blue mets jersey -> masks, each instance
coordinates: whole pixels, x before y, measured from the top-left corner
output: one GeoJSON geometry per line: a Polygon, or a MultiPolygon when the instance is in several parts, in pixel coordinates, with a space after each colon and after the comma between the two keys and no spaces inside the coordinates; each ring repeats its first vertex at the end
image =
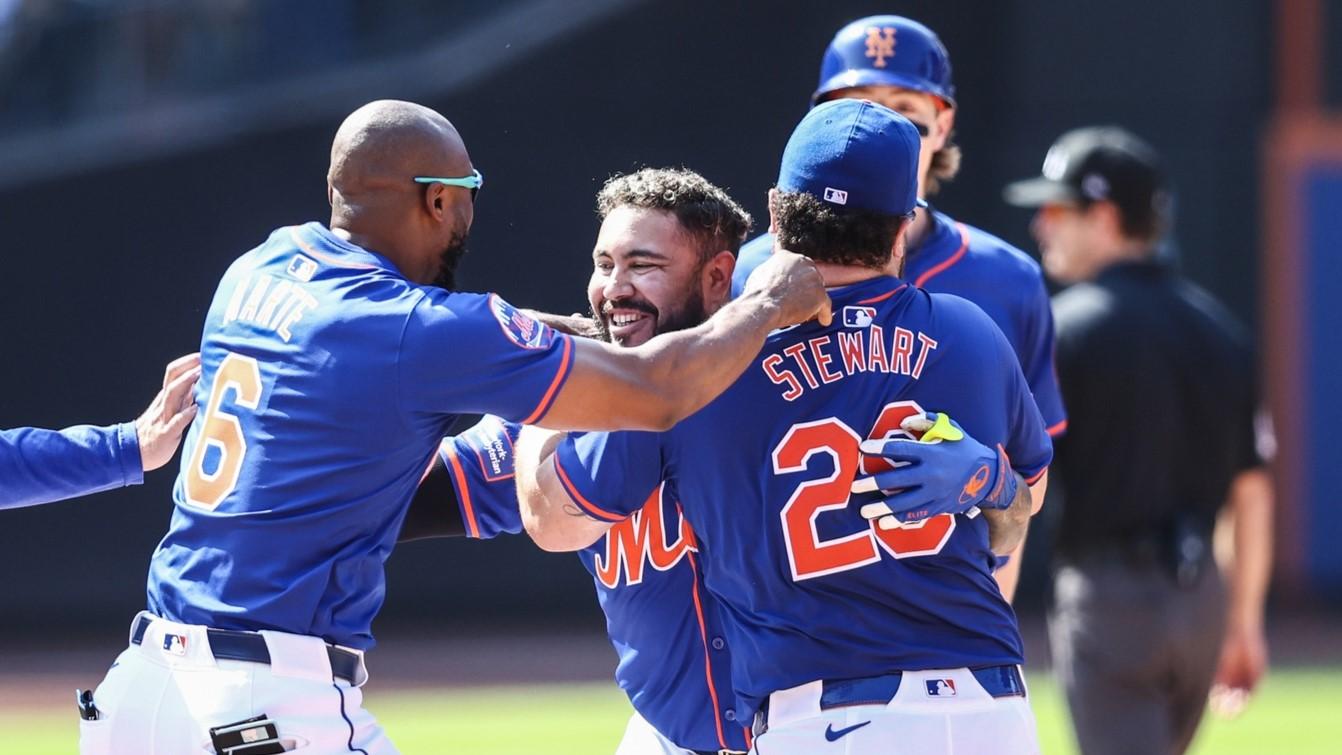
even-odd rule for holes
{"type": "MultiPolygon", "coordinates": [[[[919,247],[907,250],[905,280],[933,292],[954,294],[973,301],[993,319],[1012,345],[1051,436],[1066,431],[1066,415],[1054,365],[1054,328],[1049,297],[1038,264],[1023,252],[995,236],[931,210],[932,228],[919,247]]],[[[738,295],[751,271],[772,253],[774,235],[764,234],[743,245],[733,279],[733,295],[738,295]]]]}
{"type": "Polygon", "coordinates": [[[519,312],[496,296],[450,292],[409,282],[386,258],[345,241],[318,223],[276,230],[265,243],[238,259],[224,275],[206,317],[201,346],[202,375],[196,392],[200,411],[186,437],[170,529],[152,557],[148,582],[148,609],[171,620],[230,629],[270,629],[318,637],[362,650],[374,645],[370,625],[384,598],[384,566],[419,480],[458,413],[490,412],[512,420],[534,422],[544,416],[570,369],[572,342],[519,312]]]}
{"type": "MultiPolygon", "coordinates": [[[[628,518],[612,526],[608,534],[578,555],[593,577],[599,602],[606,616],[608,635],[619,657],[615,678],[641,716],[663,735],[683,748],[708,751],[748,749],[744,729],[737,719],[730,680],[730,654],[716,602],[705,590],[699,575],[694,535],[680,513],[673,487],[663,484],[628,518]]],[[[454,486],[468,537],[486,538],[522,531],[514,484],[512,450],[518,427],[487,416],[479,425],[443,443],[442,454],[454,486]]]]}
{"type": "Polygon", "coordinates": [[[831,291],[835,320],[829,328],[810,323],[773,332],[756,361],[725,394],[668,432],[587,433],[561,442],[555,457],[555,471],[573,499],[594,518],[620,522],[665,481],[675,484],[686,517],[693,525],[706,587],[719,601],[733,658],[732,676],[743,716],[753,712],[769,693],[814,680],[864,677],[896,670],[989,666],[1022,662],[1022,649],[1014,615],[990,574],[994,563],[984,517],[940,515],[913,526],[884,532],[858,514],[867,496],[849,496],[853,478],[885,462],[860,457],[859,442],[898,434],[901,420],[920,411],[945,411],[982,443],[1002,446],[1027,481],[1037,479],[1051,459],[1052,445],[1009,343],[981,310],[960,297],[930,293],[887,276],[831,291]]]}
{"type": "Polygon", "coordinates": [[[0,509],[28,506],[75,497],[142,482],[143,470],[135,424],[129,422],[109,427],[77,426],[58,431],[32,428],[22,428],[0,431],[0,509]]]}

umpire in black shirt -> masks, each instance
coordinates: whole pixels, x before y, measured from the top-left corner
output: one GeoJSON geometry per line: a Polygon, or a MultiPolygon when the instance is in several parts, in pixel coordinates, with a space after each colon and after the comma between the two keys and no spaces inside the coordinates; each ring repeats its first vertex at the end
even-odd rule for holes
{"type": "Polygon", "coordinates": [[[1271,489],[1256,436],[1253,362],[1244,332],[1212,297],[1158,260],[1154,249],[1168,225],[1169,199],[1157,156],[1148,145],[1120,128],[1085,128],[1065,134],[1048,152],[1041,177],[1014,183],[1005,191],[1009,203],[1039,208],[1032,225],[1048,275],[1071,287],[1054,298],[1059,381],[1070,418],[1067,434],[1057,441],[1054,468],[1064,497],[1055,554],[1055,597],[1048,621],[1054,664],[1067,697],[1079,745],[1084,753],[1183,753],[1191,743],[1215,680],[1213,703],[1231,711],[1241,705],[1267,667],[1262,610],[1271,561],[1271,489]]]}

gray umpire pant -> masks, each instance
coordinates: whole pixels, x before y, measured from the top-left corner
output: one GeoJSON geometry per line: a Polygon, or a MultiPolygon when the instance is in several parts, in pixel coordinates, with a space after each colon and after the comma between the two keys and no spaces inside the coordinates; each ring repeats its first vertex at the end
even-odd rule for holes
{"type": "Polygon", "coordinates": [[[1127,560],[1111,555],[1077,559],[1061,566],[1055,575],[1055,604],[1049,615],[1049,632],[1054,669],[1067,700],[1080,750],[1086,755],[1157,755],[1185,753],[1198,727],[1218,660],[1225,627],[1225,595],[1220,575],[1209,557],[1197,578],[1187,587],[1178,586],[1167,568],[1153,561],[1127,560]]]}

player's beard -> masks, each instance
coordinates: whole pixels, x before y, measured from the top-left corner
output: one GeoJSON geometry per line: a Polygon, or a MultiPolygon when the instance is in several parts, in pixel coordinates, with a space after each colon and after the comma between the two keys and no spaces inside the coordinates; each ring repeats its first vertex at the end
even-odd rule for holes
{"type": "Polygon", "coordinates": [[[456,289],[456,271],[461,259],[467,252],[466,246],[467,236],[463,234],[455,238],[442,252],[440,256],[440,267],[432,285],[451,291],[456,289]]]}
{"type": "MultiPolygon", "coordinates": [[[[654,336],[694,327],[705,321],[708,317],[702,293],[697,285],[691,285],[681,300],[681,305],[675,309],[661,310],[645,299],[637,298],[627,298],[616,301],[607,300],[605,306],[634,309],[647,313],[655,319],[654,336]]],[[[614,342],[609,327],[607,313],[593,311],[592,316],[599,338],[607,342],[614,342]]]]}

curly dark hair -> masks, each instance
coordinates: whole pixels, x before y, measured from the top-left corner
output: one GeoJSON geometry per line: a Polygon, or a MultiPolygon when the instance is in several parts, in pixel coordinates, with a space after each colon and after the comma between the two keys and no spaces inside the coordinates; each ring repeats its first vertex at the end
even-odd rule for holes
{"type": "Polygon", "coordinates": [[[597,214],[603,220],[616,208],[627,207],[665,211],[674,215],[685,233],[694,239],[701,261],[706,261],[723,250],[728,250],[735,256],[753,224],[751,216],[723,190],[695,172],[682,168],[645,168],[631,174],[612,176],[597,195],[597,214]]]}
{"type": "Polygon", "coordinates": [[[830,204],[806,192],[777,192],[770,198],[778,246],[820,262],[882,269],[889,263],[895,239],[907,217],[830,204]]]}

